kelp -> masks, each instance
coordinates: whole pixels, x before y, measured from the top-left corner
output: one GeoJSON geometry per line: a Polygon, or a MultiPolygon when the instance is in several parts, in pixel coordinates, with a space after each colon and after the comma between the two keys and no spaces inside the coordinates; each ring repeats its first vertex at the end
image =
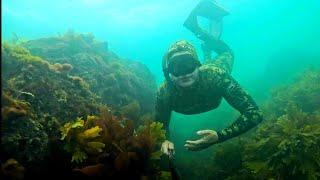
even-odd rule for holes
{"type": "Polygon", "coordinates": [[[60,130],[61,130],[61,136],[62,134],[61,140],[66,140],[66,143],[65,148],[67,152],[71,152],[72,154],[72,162],[74,161],[78,163],[80,163],[84,161],[87,157],[89,153],[92,154],[97,154],[103,151],[105,144],[101,142],[99,138],[100,134],[99,133],[103,130],[98,126],[93,126],[93,122],[92,121],[96,118],[93,116],[87,116],[87,120],[85,121],[80,118],[78,118],[73,122],[69,122],[65,124],[64,125],[60,130]]]}
{"type": "Polygon", "coordinates": [[[282,179],[290,177],[292,178],[317,179],[320,175],[319,168],[320,170],[320,154],[319,150],[320,146],[320,141],[319,137],[320,133],[320,114],[309,114],[294,106],[287,110],[287,114],[281,116],[271,125],[264,126],[259,129],[257,139],[247,146],[247,164],[249,168],[257,172],[262,171],[270,171],[274,176],[282,179]]]}
{"type": "Polygon", "coordinates": [[[26,116],[28,111],[30,108],[30,104],[29,104],[26,102],[20,101],[11,97],[6,93],[2,91],[1,105],[2,104],[1,110],[2,120],[5,121],[13,119],[16,119],[20,117],[26,116]]]}
{"type": "Polygon", "coordinates": [[[206,170],[212,172],[214,178],[221,179],[307,179],[311,180],[320,178],[320,138],[319,140],[320,130],[320,70],[308,69],[299,75],[288,85],[273,89],[272,96],[262,107],[266,119],[255,129],[249,133],[240,137],[241,141],[235,139],[222,144],[215,150],[214,161],[206,170]]]}
{"type": "Polygon", "coordinates": [[[220,179],[224,179],[230,175],[230,174],[234,174],[238,172],[241,168],[243,168],[242,160],[242,156],[241,151],[242,153],[243,146],[240,141],[242,140],[237,140],[239,141],[238,143],[232,142],[234,143],[229,143],[223,144],[223,146],[218,148],[215,152],[214,157],[215,170],[214,177],[220,179]]]}
{"type": "Polygon", "coordinates": [[[318,138],[320,134],[320,99],[319,95],[320,89],[320,71],[309,69],[298,76],[293,83],[285,87],[279,88],[273,92],[273,97],[265,106],[267,112],[274,112],[266,116],[268,117],[266,122],[258,128],[255,137],[246,147],[246,163],[249,169],[261,174],[269,174],[270,177],[276,177],[282,179],[291,178],[316,179],[320,177],[320,139],[318,138]]]}
{"type": "Polygon", "coordinates": [[[140,113],[141,109],[140,105],[138,101],[134,101],[126,105],[121,108],[121,113],[122,115],[131,119],[135,121],[136,122],[138,122],[139,116],[140,118],[140,113]]]}
{"type": "Polygon", "coordinates": [[[62,135],[61,140],[65,140],[67,152],[72,153],[72,160],[76,161],[81,168],[75,169],[75,172],[81,173],[87,176],[100,176],[112,178],[128,177],[135,178],[146,176],[155,177],[161,174],[155,162],[159,159],[162,153],[160,151],[160,144],[165,138],[165,131],[163,128],[163,124],[156,122],[149,122],[141,126],[136,131],[134,129],[132,120],[119,116],[114,115],[110,109],[104,106],[101,110],[100,116],[88,116],[85,121],[79,118],[76,121],[67,123],[61,128],[62,135]],[[92,145],[91,150],[87,148],[90,143],[92,145]],[[97,151],[92,153],[93,148],[97,151]],[[90,138],[91,142],[87,142],[90,138]]]}
{"type": "Polygon", "coordinates": [[[70,30],[63,35],[32,40],[20,44],[33,54],[47,60],[48,61],[53,64],[57,63],[62,64],[71,64],[73,68],[69,71],[70,75],[80,77],[86,81],[90,86],[90,90],[97,95],[101,97],[100,102],[120,111],[122,107],[130,104],[135,101],[139,102],[141,113],[152,112],[155,99],[156,83],[154,78],[148,68],[139,62],[135,62],[130,60],[126,60],[119,57],[114,53],[108,49],[108,43],[96,40],[92,33],[82,34],[70,30]]]}
{"type": "Polygon", "coordinates": [[[293,104],[303,111],[309,113],[316,111],[320,106],[320,93],[318,93],[320,89],[320,75],[319,70],[315,69],[307,69],[299,74],[293,79],[291,83],[284,85],[281,87],[276,88],[272,90],[271,95],[272,98],[264,104],[263,108],[266,113],[265,114],[270,118],[276,119],[276,117],[280,116],[286,113],[286,109],[289,104],[293,104]]]}
{"type": "Polygon", "coordinates": [[[160,143],[161,143],[166,139],[165,135],[165,131],[162,123],[156,122],[147,122],[143,125],[139,126],[138,131],[137,129],[136,139],[138,146],[148,152],[148,157],[149,155],[151,159],[159,159],[162,154],[159,147],[160,147],[160,143]],[[157,149],[154,147],[158,147],[158,151],[154,151],[157,149]]]}

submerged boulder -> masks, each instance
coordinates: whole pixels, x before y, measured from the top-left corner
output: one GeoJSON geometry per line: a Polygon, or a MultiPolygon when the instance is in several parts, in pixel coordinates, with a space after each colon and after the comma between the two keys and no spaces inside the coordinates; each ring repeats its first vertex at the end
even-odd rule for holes
{"type": "Polygon", "coordinates": [[[156,84],[155,80],[148,68],[143,63],[122,59],[108,49],[108,46],[106,42],[97,41],[91,33],[87,34],[78,34],[70,31],[61,36],[31,40],[22,44],[25,47],[34,55],[38,56],[45,59],[51,63],[70,64],[74,67],[70,72],[71,75],[79,76],[89,83],[91,91],[101,97],[101,102],[113,108],[118,110],[123,106],[127,105],[135,101],[138,101],[141,108],[141,113],[145,113],[153,111],[154,104],[155,100],[156,84]]]}
{"type": "MultiPolygon", "coordinates": [[[[35,164],[40,168],[44,168],[45,161],[51,161],[53,157],[61,157],[61,162],[56,162],[56,164],[64,164],[64,152],[61,145],[59,128],[63,125],[75,119],[98,113],[103,104],[107,104],[115,112],[134,121],[134,125],[139,125],[141,115],[152,113],[156,88],[156,83],[151,73],[146,66],[138,62],[121,59],[108,49],[107,43],[96,41],[91,34],[77,34],[69,32],[62,36],[38,39],[16,44],[3,43],[1,48],[2,68],[2,104],[1,109],[2,113],[1,132],[1,163],[12,157],[27,168],[36,168],[35,164]]],[[[60,169],[59,165],[53,167],[60,169]]]]}

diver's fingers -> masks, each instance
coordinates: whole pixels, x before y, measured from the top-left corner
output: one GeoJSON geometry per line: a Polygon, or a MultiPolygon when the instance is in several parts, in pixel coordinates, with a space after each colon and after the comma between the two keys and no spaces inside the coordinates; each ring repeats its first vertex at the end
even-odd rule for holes
{"type": "Polygon", "coordinates": [[[186,144],[191,144],[195,145],[201,143],[202,143],[203,140],[201,139],[200,139],[193,141],[188,140],[187,139],[186,144]]]}
{"type": "Polygon", "coordinates": [[[201,144],[187,144],[183,145],[185,146],[187,150],[194,151],[198,151],[203,149],[205,147],[201,144]]]}
{"type": "Polygon", "coordinates": [[[196,134],[201,135],[208,135],[212,134],[212,130],[201,130],[196,132],[198,133],[196,134]]]}
{"type": "Polygon", "coordinates": [[[193,151],[198,150],[198,146],[196,145],[190,144],[186,144],[183,146],[185,146],[187,150],[189,150],[193,151]]]}
{"type": "Polygon", "coordinates": [[[174,149],[168,149],[169,154],[174,155],[175,153],[174,149]]]}
{"type": "Polygon", "coordinates": [[[174,149],[174,144],[172,143],[168,143],[168,149],[174,149]]]}
{"type": "Polygon", "coordinates": [[[191,144],[185,144],[184,147],[186,147],[188,150],[195,147],[195,145],[191,144]]]}
{"type": "Polygon", "coordinates": [[[169,154],[172,153],[170,154],[175,154],[174,148],[174,144],[172,143],[168,143],[168,154],[169,154]]]}
{"type": "Polygon", "coordinates": [[[168,155],[169,154],[168,149],[167,145],[168,147],[167,143],[164,143],[161,148],[161,150],[163,153],[168,155]]]}

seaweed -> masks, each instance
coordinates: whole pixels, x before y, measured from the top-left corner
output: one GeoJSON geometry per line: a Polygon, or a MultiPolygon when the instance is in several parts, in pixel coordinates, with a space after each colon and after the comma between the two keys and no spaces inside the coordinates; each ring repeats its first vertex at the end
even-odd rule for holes
{"type": "Polygon", "coordinates": [[[318,82],[320,82],[320,72],[316,70],[307,70],[296,78],[295,82],[285,87],[279,88],[273,92],[274,96],[270,101],[266,103],[265,110],[272,113],[267,116],[267,121],[257,129],[256,136],[254,139],[249,139],[246,147],[245,163],[248,168],[258,174],[264,174],[274,178],[283,179],[291,178],[306,179],[318,179],[320,176],[320,152],[319,154],[320,142],[319,138],[320,132],[320,118],[319,114],[320,110],[319,98],[320,86],[318,82]]]}
{"type": "Polygon", "coordinates": [[[126,117],[128,117],[128,118],[133,120],[138,123],[138,122],[140,115],[141,108],[139,103],[138,101],[134,101],[122,107],[121,108],[121,114],[126,117]]]}
{"type": "MultiPolygon", "coordinates": [[[[108,49],[108,44],[106,42],[97,41],[92,33],[83,34],[77,33],[73,30],[69,30],[63,35],[56,37],[50,37],[27,41],[27,42],[20,44],[34,55],[38,56],[48,61],[53,64],[59,63],[61,65],[66,63],[72,66],[68,72],[72,76],[78,76],[85,80],[89,85],[91,91],[101,97],[100,102],[120,111],[122,107],[130,104],[135,101],[139,102],[141,114],[142,113],[152,112],[155,100],[156,84],[155,80],[149,69],[143,64],[134,61],[122,59],[108,49]]],[[[56,69],[61,69],[58,64],[56,69]]]]}
{"type": "Polygon", "coordinates": [[[82,162],[86,159],[88,155],[86,154],[97,154],[103,151],[105,144],[101,142],[101,139],[96,139],[99,138],[100,134],[99,133],[103,130],[98,126],[93,126],[93,125],[92,121],[96,118],[93,116],[87,116],[87,120],[85,121],[80,118],[78,118],[73,122],[69,122],[65,124],[64,125],[60,130],[61,130],[61,136],[62,134],[61,140],[66,140],[66,144],[65,147],[66,151],[72,153],[72,162],[74,161],[78,163],[82,162]]]}
{"type": "Polygon", "coordinates": [[[108,43],[96,41],[93,34],[80,34],[70,31],[65,34],[57,37],[44,38],[12,44],[2,43],[1,53],[2,61],[2,81],[3,85],[2,94],[2,132],[1,137],[4,154],[0,159],[5,161],[12,157],[18,160],[27,170],[27,174],[31,176],[47,172],[53,175],[66,175],[70,169],[80,169],[87,166],[103,169],[106,177],[120,177],[124,171],[137,177],[154,174],[160,172],[151,164],[162,154],[158,152],[161,128],[158,124],[145,124],[144,129],[155,130],[158,134],[146,133],[148,130],[135,130],[137,126],[141,124],[141,114],[152,113],[154,100],[153,95],[156,87],[154,79],[149,70],[143,64],[122,59],[108,49],[108,43]],[[100,106],[107,104],[109,108],[98,116],[90,116],[98,114],[100,106]],[[103,164],[104,169],[94,164],[103,164]]]}
{"type": "Polygon", "coordinates": [[[320,175],[320,141],[319,137],[320,133],[320,105],[319,101],[320,83],[320,70],[308,69],[299,75],[289,84],[273,90],[272,96],[263,106],[263,110],[266,118],[259,126],[249,133],[243,135],[239,141],[234,140],[224,143],[216,149],[213,164],[206,167],[208,172],[212,172],[214,178],[223,179],[319,179],[320,175]]]}
{"type": "Polygon", "coordinates": [[[319,172],[320,166],[320,154],[318,150],[320,147],[320,142],[319,138],[320,132],[320,118],[319,114],[309,114],[304,112],[295,106],[293,106],[288,109],[286,114],[279,117],[272,126],[264,126],[258,134],[258,139],[247,146],[252,157],[248,157],[251,161],[253,160],[254,164],[249,161],[248,164],[251,169],[255,171],[259,171],[268,169],[275,176],[279,178],[286,178],[290,177],[295,178],[316,179],[320,176],[319,172]],[[253,155],[252,151],[256,151],[253,155]]]}
{"type": "Polygon", "coordinates": [[[38,116],[45,116],[46,114],[55,117],[61,121],[66,121],[68,118],[73,119],[77,117],[82,116],[86,113],[97,112],[98,110],[98,97],[93,94],[89,89],[89,85],[83,79],[68,75],[68,73],[73,67],[69,64],[52,64],[42,58],[31,55],[29,51],[22,47],[15,45],[4,44],[2,50],[2,55],[3,59],[2,64],[4,88],[3,89],[6,93],[33,105],[31,106],[38,116]]]}
{"type": "Polygon", "coordinates": [[[85,122],[80,118],[73,122],[66,123],[61,129],[62,135],[61,139],[65,141],[67,151],[73,154],[72,162],[74,159],[83,168],[76,168],[75,171],[89,176],[96,176],[100,175],[113,178],[120,177],[136,177],[147,176],[154,177],[158,175],[159,170],[156,164],[162,153],[159,151],[161,142],[165,139],[165,131],[162,124],[157,122],[150,122],[141,126],[135,131],[131,120],[121,116],[115,116],[109,108],[103,107],[101,110],[100,116],[88,116],[85,122]],[[90,142],[92,145],[99,144],[100,149],[96,149],[95,153],[89,153],[89,149],[84,147],[88,146],[88,139],[92,140],[93,137],[95,143],[90,142]]]}
{"type": "Polygon", "coordinates": [[[320,75],[319,70],[315,69],[307,69],[299,74],[294,78],[291,83],[281,86],[283,87],[274,88],[271,93],[271,99],[264,104],[263,108],[266,113],[270,119],[274,119],[279,116],[285,114],[286,107],[290,104],[293,104],[299,108],[304,112],[311,113],[317,110],[320,106],[320,94],[318,93],[320,88],[320,75]]]}
{"type": "Polygon", "coordinates": [[[4,163],[1,165],[0,177],[2,177],[4,179],[12,179],[17,180],[24,179],[25,175],[25,169],[17,160],[10,158],[12,159],[9,159],[4,163]]]}
{"type": "MultiPolygon", "coordinates": [[[[6,93],[2,91],[2,104],[1,111],[2,119],[1,123],[2,127],[1,145],[3,149],[9,157],[15,157],[19,162],[24,163],[30,163],[43,160],[48,154],[48,136],[44,130],[43,125],[38,122],[39,117],[35,113],[31,107],[31,104],[14,98],[6,93]]],[[[4,156],[3,158],[9,158],[4,156]]]]}
{"type": "Polygon", "coordinates": [[[215,151],[214,160],[215,168],[216,170],[215,177],[218,177],[219,179],[223,179],[233,174],[234,174],[242,168],[243,168],[242,162],[242,158],[241,149],[243,148],[240,143],[228,143],[219,148],[215,151]]]}

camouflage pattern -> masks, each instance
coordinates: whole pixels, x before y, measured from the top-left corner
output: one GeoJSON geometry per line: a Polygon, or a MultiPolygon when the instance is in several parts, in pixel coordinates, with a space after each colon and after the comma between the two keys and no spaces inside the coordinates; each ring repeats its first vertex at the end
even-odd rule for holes
{"type": "MultiPolygon", "coordinates": [[[[175,53],[182,52],[187,52],[192,55],[195,60],[198,60],[198,57],[195,49],[192,44],[184,40],[181,40],[176,42],[172,45],[171,45],[166,55],[166,60],[169,61],[170,61],[170,59],[175,53]]],[[[170,63],[168,62],[167,62],[168,64],[170,63]]]]}
{"type": "Polygon", "coordinates": [[[205,64],[199,67],[199,79],[192,87],[185,89],[180,88],[173,85],[166,80],[160,87],[157,93],[156,112],[156,119],[164,124],[169,136],[169,123],[172,110],[173,111],[184,114],[196,114],[206,112],[217,108],[220,104],[223,98],[233,107],[238,110],[241,114],[233,124],[226,128],[218,132],[219,142],[221,142],[238,135],[247,131],[262,121],[262,115],[258,107],[254,101],[250,96],[238,83],[230,74],[233,63],[233,55],[231,51],[225,51],[217,56],[215,60],[211,62],[205,62],[205,64]]]}

